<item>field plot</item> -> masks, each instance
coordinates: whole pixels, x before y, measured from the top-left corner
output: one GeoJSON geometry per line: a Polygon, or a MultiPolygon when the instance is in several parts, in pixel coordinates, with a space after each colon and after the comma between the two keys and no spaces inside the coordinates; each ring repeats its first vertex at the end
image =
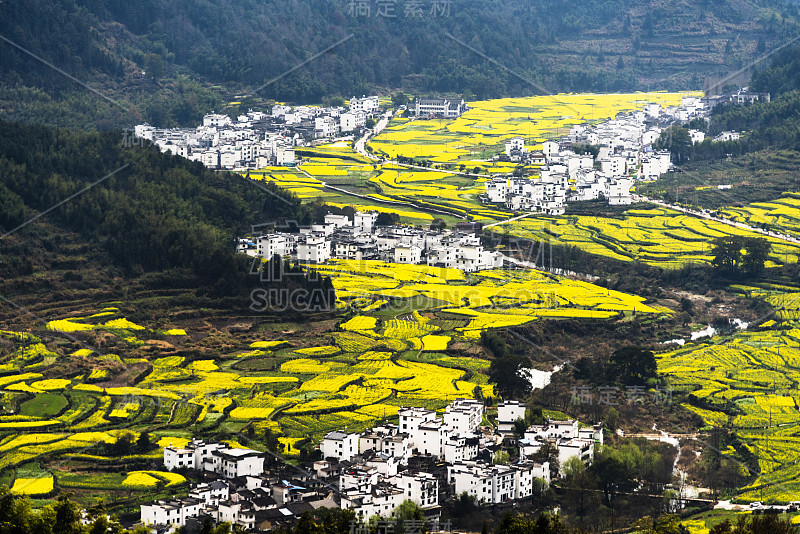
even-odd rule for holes
{"type": "MultiPolygon", "coordinates": [[[[383,132],[369,142],[374,152],[394,158],[398,155],[428,159],[437,163],[459,163],[472,164],[502,150],[502,145],[508,138],[520,136],[526,139],[526,144],[535,148],[547,139],[567,135],[572,125],[612,118],[620,111],[636,109],[648,102],[656,102],[665,106],[680,103],[682,93],[636,93],[599,95],[589,94],[567,94],[470,102],[470,109],[456,120],[418,120],[394,119],[383,132]]],[[[478,166],[493,167],[485,162],[477,162],[478,166]]]]}
{"type": "Polygon", "coordinates": [[[800,325],[792,322],[784,324],[782,330],[740,331],[715,343],[692,344],[657,356],[659,371],[667,376],[675,390],[691,394],[685,408],[699,415],[709,427],[727,428],[736,433],[757,460],[758,469],[749,473],[755,477],[751,484],[741,490],[738,500],[745,502],[760,500],[784,503],[800,498],[800,468],[797,463],[800,458],[800,408],[798,404],[800,377],[800,325]]]}
{"type": "MultiPolygon", "coordinates": [[[[755,237],[765,237],[761,234],[740,229],[715,221],[693,217],[667,208],[629,209],[622,218],[582,216],[549,217],[541,216],[524,218],[507,225],[493,227],[493,231],[530,239],[548,241],[557,244],[577,246],[588,252],[624,261],[637,260],[663,267],[679,267],[690,262],[710,262],[712,258],[713,238],[729,235],[741,235],[755,237]]],[[[768,238],[772,246],[771,253],[767,266],[797,262],[800,255],[800,246],[774,238],[768,238]]]]}
{"type": "MultiPolygon", "coordinates": [[[[333,261],[318,267],[319,273],[331,275],[339,299],[343,306],[353,301],[364,302],[380,299],[393,299],[397,303],[406,299],[423,298],[429,308],[439,309],[442,313],[467,320],[466,326],[455,328],[455,334],[475,339],[487,328],[521,325],[541,317],[556,318],[594,318],[603,319],[639,313],[660,314],[666,311],[646,305],[643,298],[629,295],[590,284],[530,270],[509,271],[497,270],[482,271],[469,275],[469,281],[458,269],[446,269],[416,265],[387,264],[379,261],[333,261]]],[[[386,321],[385,336],[394,339],[415,339],[424,342],[426,337],[434,332],[428,324],[419,321],[411,327],[405,321],[386,321]]],[[[427,343],[442,343],[431,338],[427,343]]],[[[352,329],[349,321],[345,326],[348,330],[352,329]]]]}
{"type": "Polygon", "coordinates": [[[728,218],[754,226],[772,229],[789,235],[800,236],[800,193],[786,193],[780,198],[767,202],[757,202],[741,208],[726,208],[720,210],[723,216],[728,218]]]}

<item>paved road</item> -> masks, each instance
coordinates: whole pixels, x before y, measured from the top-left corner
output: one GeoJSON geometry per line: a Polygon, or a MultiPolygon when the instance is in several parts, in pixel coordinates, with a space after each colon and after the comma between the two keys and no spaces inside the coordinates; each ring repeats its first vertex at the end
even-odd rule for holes
{"type": "Polygon", "coordinates": [[[392,116],[392,110],[386,112],[376,124],[371,133],[366,133],[354,143],[354,150],[363,156],[373,160],[379,160],[380,158],[368,152],[365,147],[366,141],[372,136],[381,132],[387,125],[392,116]]]}

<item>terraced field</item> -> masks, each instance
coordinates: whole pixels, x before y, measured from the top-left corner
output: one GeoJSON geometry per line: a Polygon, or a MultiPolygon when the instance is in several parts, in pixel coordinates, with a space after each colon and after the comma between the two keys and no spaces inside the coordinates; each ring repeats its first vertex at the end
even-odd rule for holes
{"type": "MultiPolygon", "coordinates": [[[[700,416],[709,427],[726,428],[735,433],[757,462],[758,468],[750,472],[752,482],[740,490],[737,500],[743,502],[762,500],[786,503],[800,498],[800,483],[798,462],[800,458],[800,404],[800,324],[793,320],[782,321],[779,316],[762,324],[761,328],[723,336],[712,342],[693,343],[657,356],[659,372],[665,374],[677,392],[692,394],[684,407],[700,416]]],[[[740,286],[739,290],[755,296],[762,295],[778,305],[783,288],[765,285],[748,287],[740,286]]],[[[747,460],[734,450],[730,449],[722,453],[733,456],[745,464],[747,460]]]]}
{"type": "Polygon", "coordinates": [[[326,327],[304,336],[257,330],[230,337],[225,350],[209,352],[201,349],[212,340],[187,325],[172,325],[157,319],[158,328],[128,320],[121,304],[51,319],[43,329],[31,332],[0,331],[0,336],[14,347],[3,359],[0,381],[0,473],[20,490],[43,495],[62,488],[78,491],[108,486],[129,492],[144,492],[184,483],[146,466],[161,455],[161,447],[199,435],[219,432],[234,435],[250,426],[258,436],[268,429],[278,434],[288,454],[298,454],[301,446],[335,428],[361,429],[396,415],[401,405],[441,409],[455,398],[492,397],[494,393],[487,380],[488,361],[465,353],[484,329],[525,323],[544,317],[616,319],[636,313],[658,316],[669,311],[649,306],[642,298],[531,271],[488,271],[467,275],[458,270],[371,262],[332,262],[319,270],[333,276],[344,315],[326,327]],[[122,438],[134,443],[147,431],[160,446],[142,451],[133,446],[123,455],[110,452],[122,438]],[[92,478],[93,466],[113,465],[130,464],[125,476],[92,478]],[[23,466],[40,464],[45,468],[35,476],[23,466]],[[94,348],[98,339],[114,350],[94,348]]]}
{"type": "MultiPolygon", "coordinates": [[[[620,218],[583,216],[545,217],[541,216],[524,218],[509,224],[495,227],[491,231],[558,244],[573,245],[591,253],[610,257],[624,261],[636,260],[667,268],[676,268],[690,262],[710,262],[712,258],[713,238],[729,235],[765,237],[761,234],[740,229],[718,222],[686,215],[676,211],[661,207],[647,210],[630,209],[620,218]]],[[[800,254],[800,246],[783,240],[768,238],[772,246],[768,267],[786,263],[796,263],[800,254]]]]}
{"type": "Polygon", "coordinates": [[[754,226],[767,228],[800,238],[800,193],[785,193],[778,199],[767,202],[757,202],[741,208],[727,208],[720,210],[724,217],[754,226]]]}

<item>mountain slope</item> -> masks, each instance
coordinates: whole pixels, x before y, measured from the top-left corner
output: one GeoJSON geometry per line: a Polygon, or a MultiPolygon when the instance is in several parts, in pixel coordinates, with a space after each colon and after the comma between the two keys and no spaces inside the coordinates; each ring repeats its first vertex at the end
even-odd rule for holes
{"type": "Polygon", "coordinates": [[[699,88],[705,77],[734,71],[797,32],[797,5],[783,0],[698,1],[634,0],[475,0],[419,2],[422,16],[412,16],[411,0],[393,2],[395,17],[380,16],[378,2],[339,0],[239,0],[235,2],[211,2],[207,0],[143,0],[136,2],[85,0],[22,0],[0,3],[0,34],[106,94],[131,110],[106,102],[5,41],[0,44],[0,111],[7,118],[84,127],[124,124],[140,118],[162,125],[193,122],[202,114],[277,77],[281,78],[258,91],[258,97],[318,103],[324,96],[361,94],[381,88],[402,88],[412,93],[455,92],[482,97],[564,91],[598,91],[699,88]],[[369,13],[353,12],[355,5],[368,5],[369,13]],[[303,62],[308,62],[285,77],[281,74],[303,62]]]}

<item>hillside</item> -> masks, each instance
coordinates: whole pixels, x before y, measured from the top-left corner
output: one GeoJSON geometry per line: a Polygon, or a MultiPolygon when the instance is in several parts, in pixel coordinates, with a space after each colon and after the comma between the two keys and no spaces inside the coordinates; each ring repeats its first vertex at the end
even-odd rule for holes
{"type": "MultiPolygon", "coordinates": [[[[3,249],[0,259],[0,295],[50,300],[68,300],[73,292],[89,295],[106,291],[132,291],[135,286],[184,291],[198,296],[239,298],[234,307],[246,308],[245,295],[260,282],[247,259],[234,254],[234,238],[250,232],[253,225],[286,221],[310,222],[314,210],[273,184],[260,184],[230,173],[218,173],[179,157],[163,154],[155,147],[123,147],[120,132],[86,133],[17,125],[0,121],[0,240],[3,249]]],[[[291,284],[305,284],[304,279],[291,284]]]]}
{"type": "Polygon", "coordinates": [[[476,0],[424,3],[419,16],[405,2],[395,3],[394,17],[385,16],[373,1],[359,14],[344,0],[244,1],[219,4],[181,0],[146,0],[135,3],[80,0],[27,0],[0,4],[0,34],[13,43],[3,42],[0,58],[0,112],[5,119],[101,129],[145,119],[158,125],[191,124],[211,108],[219,110],[301,63],[309,63],[260,90],[256,97],[316,103],[327,97],[401,88],[411,93],[456,92],[481,98],[560,91],[603,91],[701,88],[704,81],[736,70],[793,36],[797,27],[797,5],[781,0],[747,0],[733,4],[708,0],[701,2],[652,0],[642,3],[625,0],[583,2],[550,0],[491,2],[476,0]],[[24,48],[114,100],[106,101],[13,46],[24,48]]]}

